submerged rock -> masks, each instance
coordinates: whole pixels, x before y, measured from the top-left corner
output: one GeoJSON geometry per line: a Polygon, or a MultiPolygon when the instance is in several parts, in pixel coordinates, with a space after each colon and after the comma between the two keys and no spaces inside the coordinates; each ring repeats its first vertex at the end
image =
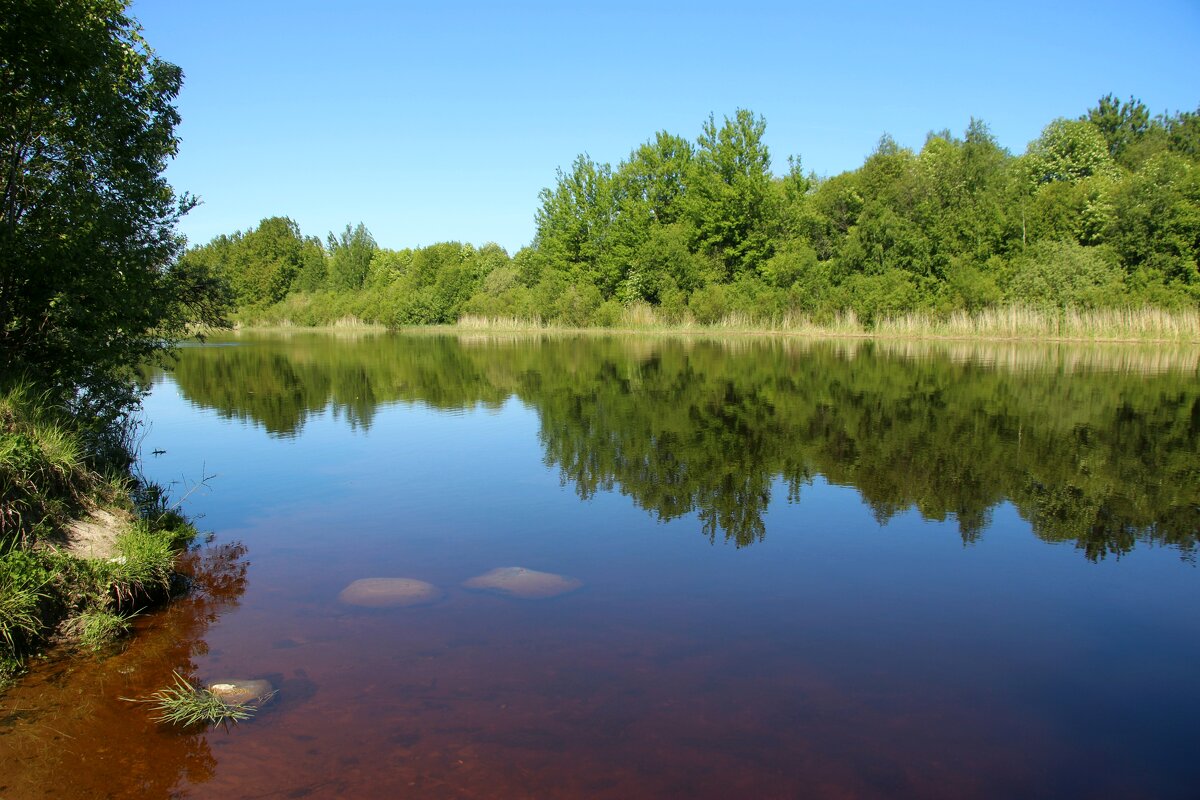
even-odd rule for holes
{"type": "Polygon", "coordinates": [[[365,578],[351,582],[339,595],[339,600],[347,604],[368,607],[402,607],[432,603],[442,596],[442,591],[430,583],[410,578],[365,578]]]}
{"type": "Polygon", "coordinates": [[[465,581],[463,586],[473,589],[490,590],[525,599],[537,599],[555,597],[578,589],[583,583],[577,579],[557,574],[537,571],[521,567],[501,567],[465,581]]]}
{"type": "Polygon", "coordinates": [[[256,707],[262,706],[273,698],[275,694],[275,690],[270,681],[259,679],[257,680],[231,680],[215,681],[207,686],[208,691],[228,705],[252,705],[256,707]]]}

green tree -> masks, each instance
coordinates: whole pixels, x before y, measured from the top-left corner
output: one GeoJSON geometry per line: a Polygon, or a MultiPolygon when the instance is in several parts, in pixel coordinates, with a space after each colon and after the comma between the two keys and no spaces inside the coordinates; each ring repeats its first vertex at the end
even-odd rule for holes
{"type": "Polygon", "coordinates": [[[343,232],[337,237],[331,232],[327,239],[327,249],[329,254],[328,277],[330,288],[343,291],[354,291],[362,287],[370,269],[372,257],[378,248],[374,238],[361,222],[353,228],[348,224],[343,232]]]}
{"type": "Polygon", "coordinates": [[[682,242],[683,252],[673,252],[674,234],[681,228],[682,199],[687,189],[686,182],[693,151],[688,140],[660,131],[653,139],[637,148],[619,167],[614,177],[619,206],[613,237],[612,262],[619,280],[615,295],[624,304],[640,301],[659,302],[661,294],[674,284],[695,282],[680,275],[691,271],[685,262],[691,258],[686,241],[682,242]]]}
{"type": "Polygon", "coordinates": [[[1049,310],[1060,310],[1074,307],[1087,308],[1110,304],[1121,295],[1121,274],[1110,251],[1101,247],[1085,247],[1071,241],[1045,241],[1031,247],[1025,255],[1015,260],[1006,284],[1008,299],[1049,310]]]}
{"type": "Polygon", "coordinates": [[[1164,118],[1162,123],[1166,131],[1170,149],[1193,160],[1200,159],[1200,106],[1194,112],[1182,112],[1164,118]]]}
{"type": "Polygon", "coordinates": [[[297,226],[292,220],[280,217],[272,217],[261,221],[258,227],[242,236],[234,258],[228,266],[230,280],[243,304],[260,302],[271,303],[281,300],[288,292],[303,263],[304,242],[297,226]]]}
{"type": "Polygon", "coordinates": [[[300,256],[301,260],[291,286],[294,291],[311,292],[318,291],[326,286],[328,281],[328,268],[325,250],[317,237],[305,237],[300,256]]]}
{"type": "Polygon", "coordinates": [[[1151,122],[1148,108],[1140,101],[1132,97],[1127,101],[1121,102],[1114,95],[1110,94],[1099,99],[1096,107],[1088,110],[1082,119],[1091,123],[1103,135],[1109,154],[1116,163],[1125,163],[1124,158],[1129,149],[1149,131],[1151,122]]]}
{"type": "Polygon", "coordinates": [[[596,163],[585,153],[575,159],[569,172],[558,169],[555,187],[543,189],[539,196],[541,203],[536,215],[537,228],[534,245],[540,256],[556,267],[567,272],[572,283],[597,285],[605,297],[611,297],[623,275],[614,250],[614,228],[619,212],[620,201],[619,186],[614,180],[610,165],[596,163]]]}
{"type": "Polygon", "coordinates": [[[675,222],[680,216],[680,201],[686,190],[686,181],[694,150],[686,139],[661,131],[655,135],[653,141],[645,143],[631,153],[630,158],[618,168],[617,179],[622,185],[623,214],[640,216],[647,221],[665,225],[675,222]]]}
{"type": "Polygon", "coordinates": [[[769,152],[762,139],[766,125],[765,120],[744,109],[740,109],[718,128],[712,115],[705,121],[688,179],[686,206],[694,235],[696,250],[716,256],[724,264],[726,280],[742,272],[756,272],[760,264],[770,257],[772,249],[771,229],[774,214],[769,152]]]}
{"type": "Polygon", "coordinates": [[[1104,235],[1119,255],[1128,272],[1139,275],[1136,282],[1143,285],[1148,283],[1174,285],[1179,290],[1193,292],[1193,298],[1200,296],[1200,165],[1172,152],[1163,152],[1152,158],[1113,192],[1113,211],[1104,235]]]}
{"type": "Polygon", "coordinates": [[[211,273],[199,265],[177,270],[171,265],[183,246],[175,224],[194,204],[188,196],[177,197],[163,175],[168,160],[176,154],[178,114],[174,102],[182,83],[181,69],[156,57],[120,0],[3,0],[0,4],[0,356],[7,370],[20,371],[63,391],[82,389],[83,400],[128,400],[131,370],[138,362],[167,348],[190,320],[218,322],[221,310],[211,273]]]}
{"type": "Polygon", "coordinates": [[[1031,187],[1062,181],[1075,182],[1092,176],[1113,174],[1114,166],[1108,144],[1100,130],[1089,121],[1058,119],[1046,126],[1040,137],[1031,144],[1025,157],[1026,169],[1031,187]]]}

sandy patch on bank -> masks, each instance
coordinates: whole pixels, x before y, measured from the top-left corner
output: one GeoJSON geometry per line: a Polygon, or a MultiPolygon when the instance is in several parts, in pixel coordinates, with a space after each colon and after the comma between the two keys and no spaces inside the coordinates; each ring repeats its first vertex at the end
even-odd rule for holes
{"type": "Polygon", "coordinates": [[[73,521],[66,527],[66,541],[63,548],[67,553],[78,558],[105,559],[113,557],[115,553],[115,545],[118,535],[134,522],[132,516],[123,512],[115,512],[104,509],[96,509],[89,512],[87,518],[73,521]]]}

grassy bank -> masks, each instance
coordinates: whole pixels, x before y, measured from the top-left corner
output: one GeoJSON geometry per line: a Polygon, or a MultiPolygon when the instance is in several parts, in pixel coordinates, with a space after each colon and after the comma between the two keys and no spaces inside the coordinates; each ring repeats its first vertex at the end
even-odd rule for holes
{"type": "Polygon", "coordinates": [[[128,620],[142,609],[171,595],[175,558],[196,535],[195,528],[168,506],[161,491],[137,482],[129,472],[128,445],[118,430],[96,431],[27,386],[19,385],[0,391],[0,687],[20,672],[26,659],[54,642],[85,648],[99,648],[128,632],[128,620]]]}
{"type": "MultiPolygon", "coordinates": [[[[624,309],[619,316],[601,329],[655,332],[659,331],[781,334],[820,337],[855,337],[889,339],[929,338],[1046,341],[1200,343],[1200,310],[1130,309],[1069,309],[1055,313],[1017,305],[970,313],[960,312],[945,316],[916,313],[879,319],[873,324],[863,323],[852,311],[816,319],[802,314],[789,314],[777,319],[759,320],[747,314],[728,314],[714,322],[703,325],[690,316],[669,318],[650,306],[638,304],[624,309]]],[[[456,327],[468,330],[579,330],[535,318],[464,316],[456,327]]]]}

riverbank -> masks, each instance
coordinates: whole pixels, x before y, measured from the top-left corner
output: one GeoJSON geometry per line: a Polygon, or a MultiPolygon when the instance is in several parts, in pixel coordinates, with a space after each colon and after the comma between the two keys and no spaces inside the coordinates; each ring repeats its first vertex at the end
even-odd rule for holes
{"type": "MultiPolygon", "coordinates": [[[[1147,308],[1108,309],[1069,309],[1051,312],[1023,306],[1010,306],[944,315],[918,313],[882,318],[868,324],[850,311],[822,318],[793,313],[778,319],[758,320],[747,314],[728,314],[715,322],[701,323],[689,314],[673,318],[646,304],[633,304],[603,325],[573,326],[534,317],[464,315],[454,326],[401,326],[398,330],[412,331],[555,332],[616,334],[627,333],[655,333],[697,335],[741,335],[908,340],[914,339],[1043,342],[1200,344],[1200,310],[1147,308]]],[[[239,330],[367,332],[394,329],[380,323],[345,315],[324,325],[298,325],[287,319],[239,325],[239,330]]]]}
{"type": "Polygon", "coordinates": [[[196,536],[196,529],[169,505],[163,490],[133,478],[127,444],[117,431],[97,432],[29,388],[19,385],[0,394],[0,588],[0,689],[22,672],[26,660],[53,645],[98,650],[128,634],[130,619],[142,609],[164,601],[179,589],[174,562],[196,536]]]}

